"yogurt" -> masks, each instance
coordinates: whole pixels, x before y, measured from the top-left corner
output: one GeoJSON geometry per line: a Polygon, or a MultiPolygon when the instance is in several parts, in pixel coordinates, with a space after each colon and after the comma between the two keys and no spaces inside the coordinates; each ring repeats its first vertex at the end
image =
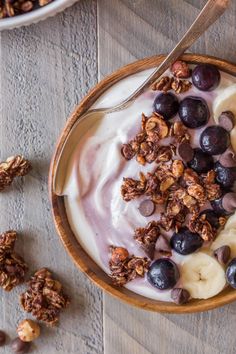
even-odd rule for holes
{"type": "MultiPolygon", "coordinates": [[[[156,167],[155,163],[142,166],[134,159],[127,161],[123,158],[120,152],[122,144],[126,143],[139,132],[141,123],[141,113],[150,116],[153,111],[153,103],[156,96],[160,92],[149,90],[143,94],[127,109],[104,116],[99,116],[85,120],[80,124],[84,124],[81,131],[86,132],[78,136],[77,145],[70,157],[68,164],[63,192],[68,219],[72,229],[80,244],[89,255],[105,272],[109,274],[109,245],[125,247],[130,253],[136,256],[146,256],[133,237],[135,228],[144,227],[150,220],[157,220],[161,208],[157,208],[155,214],[149,217],[142,216],[138,211],[138,207],[142,198],[126,202],[121,197],[120,188],[122,184],[123,177],[129,177],[137,179],[140,171],[145,172],[153,172],[156,167]]],[[[153,68],[128,77],[120,81],[105,92],[92,107],[94,108],[110,107],[120,102],[128,96],[152,73],[153,68]]],[[[149,284],[146,278],[137,278],[124,286],[136,293],[156,300],[171,301],[170,291],[159,291],[149,284]]],[[[208,104],[211,115],[208,125],[213,123],[211,108],[214,98],[226,87],[235,83],[236,79],[228,74],[221,72],[221,82],[217,89],[211,92],[201,92],[193,86],[188,92],[178,95],[179,101],[186,96],[193,95],[204,98],[208,104]]],[[[193,131],[189,130],[192,136],[191,146],[199,146],[199,135],[205,127],[193,131]]],[[[171,258],[180,266],[184,257],[174,252],[171,258]]]]}

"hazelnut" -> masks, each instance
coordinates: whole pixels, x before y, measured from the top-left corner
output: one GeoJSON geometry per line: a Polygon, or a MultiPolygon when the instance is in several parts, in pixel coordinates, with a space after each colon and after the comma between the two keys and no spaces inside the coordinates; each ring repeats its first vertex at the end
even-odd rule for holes
{"type": "Polygon", "coordinates": [[[21,321],[19,325],[18,324],[17,332],[20,339],[24,342],[30,342],[36,339],[40,334],[40,328],[38,324],[34,321],[29,319],[24,319],[26,320],[21,321]]]}
{"type": "Polygon", "coordinates": [[[112,250],[112,252],[111,261],[115,264],[117,264],[127,259],[129,255],[128,251],[125,248],[121,247],[117,247],[112,250]]]}
{"type": "Polygon", "coordinates": [[[183,61],[179,60],[174,63],[173,63],[171,67],[171,71],[175,77],[180,78],[186,78],[190,77],[191,73],[191,71],[187,63],[183,61]]]}

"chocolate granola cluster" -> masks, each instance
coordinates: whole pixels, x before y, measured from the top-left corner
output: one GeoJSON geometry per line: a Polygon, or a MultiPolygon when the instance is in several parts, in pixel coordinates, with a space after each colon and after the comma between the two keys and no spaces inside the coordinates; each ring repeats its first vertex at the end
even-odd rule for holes
{"type": "Polygon", "coordinates": [[[12,184],[14,177],[22,177],[28,174],[31,169],[31,165],[29,161],[22,156],[21,155],[17,155],[15,156],[10,157],[5,161],[0,163],[0,191],[1,191],[12,184]]]}
{"type": "Polygon", "coordinates": [[[0,285],[5,291],[10,291],[16,286],[23,282],[25,277],[25,274],[28,268],[22,257],[19,256],[14,250],[15,242],[17,237],[17,233],[11,230],[0,234],[0,285]]]}
{"type": "Polygon", "coordinates": [[[172,158],[176,151],[176,145],[172,144],[168,146],[162,146],[159,144],[161,140],[168,137],[172,138],[172,143],[178,143],[187,141],[191,138],[187,132],[187,128],[180,122],[175,122],[172,126],[168,125],[165,121],[162,116],[154,112],[150,117],[146,117],[143,113],[142,116],[141,131],[131,141],[126,144],[123,144],[121,151],[122,154],[126,160],[130,160],[135,156],[138,163],[145,165],[146,163],[159,162],[164,162],[168,161],[172,158]]]}
{"type": "Polygon", "coordinates": [[[69,299],[63,292],[61,283],[53,278],[51,272],[46,269],[47,268],[42,268],[36,272],[29,282],[29,289],[21,295],[20,300],[21,304],[23,308],[26,312],[30,312],[36,319],[44,322],[48,325],[53,326],[57,324],[59,320],[59,315],[61,310],[67,307],[69,303],[69,299]]]}
{"type": "Polygon", "coordinates": [[[109,265],[111,272],[111,277],[113,281],[114,285],[121,286],[125,285],[128,282],[138,277],[143,277],[148,270],[150,263],[149,258],[141,257],[137,257],[129,254],[125,248],[121,247],[117,247],[111,246],[111,257],[109,265]]]}

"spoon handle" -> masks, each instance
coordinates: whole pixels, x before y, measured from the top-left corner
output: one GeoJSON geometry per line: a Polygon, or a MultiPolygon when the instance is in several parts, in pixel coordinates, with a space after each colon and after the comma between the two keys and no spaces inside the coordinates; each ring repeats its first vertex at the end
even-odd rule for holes
{"type": "Polygon", "coordinates": [[[230,0],[208,0],[206,4],[196,19],[191,26],[178,43],[164,60],[152,74],[145,80],[143,84],[126,99],[120,104],[109,109],[107,109],[107,113],[109,113],[123,109],[132,101],[135,99],[162,75],[188,48],[213,24],[225,11],[229,4],[230,0]]]}

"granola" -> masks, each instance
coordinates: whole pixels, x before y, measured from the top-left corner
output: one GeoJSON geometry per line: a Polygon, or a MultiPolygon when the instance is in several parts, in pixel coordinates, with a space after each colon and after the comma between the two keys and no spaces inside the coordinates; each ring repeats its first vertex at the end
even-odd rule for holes
{"type": "Polygon", "coordinates": [[[125,201],[129,201],[143,194],[144,194],[146,187],[146,178],[144,178],[140,177],[140,180],[135,180],[131,178],[123,178],[123,183],[121,187],[121,194],[123,198],[125,201]]]}
{"type": "Polygon", "coordinates": [[[198,233],[204,241],[213,241],[215,238],[217,231],[217,229],[213,228],[211,224],[207,221],[206,216],[205,214],[198,216],[193,215],[188,224],[188,227],[191,232],[198,233]]]}
{"type": "Polygon", "coordinates": [[[14,178],[20,176],[24,176],[30,172],[31,166],[30,162],[20,155],[16,155],[16,156],[9,157],[5,162],[1,162],[0,165],[0,191],[4,189],[10,185],[13,181],[14,178]]]}
{"type": "Polygon", "coordinates": [[[125,159],[129,160],[136,156],[136,160],[142,165],[145,165],[147,161],[147,163],[151,163],[157,159],[160,155],[159,151],[161,148],[159,145],[159,141],[164,138],[168,136],[169,132],[169,128],[162,116],[154,112],[150,117],[146,117],[143,113],[142,115],[141,130],[135,137],[135,138],[126,144],[123,144],[121,148],[121,152],[125,159]]]}
{"type": "Polygon", "coordinates": [[[25,311],[31,313],[37,320],[45,322],[48,326],[53,326],[57,324],[59,320],[60,311],[65,308],[69,305],[69,300],[68,296],[63,293],[62,287],[61,283],[53,278],[51,273],[47,268],[42,268],[33,275],[28,283],[29,289],[23,293],[20,297],[20,302],[22,306],[25,311]]]}
{"type": "Polygon", "coordinates": [[[146,227],[142,228],[138,228],[136,229],[134,234],[134,238],[140,245],[144,250],[148,256],[152,259],[154,254],[155,246],[157,239],[158,238],[160,234],[160,230],[158,222],[152,221],[148,223],[146,227]]]}
{"type": "Polygon", "coordinates": [[[120,252],[121,247],[110,246],[111,254],[111,258],[109,264],[111,273],[110,275],[115,286],[123,286],[128,282],[138,277],[143,277],[148,270],[150,262],[146,257],[142,257],[130,256],[127,250],[123,248],[123,252],[128,255],[124,257],[118,262],[116,257],[117,249],[120,254],[120,252]]]}
{"type": "Polygon", "coordinates": [[[24,281],[25,275],[28,268],[22,257],[21,257],[16,253],[14,251],[15,242],[17,237],[17,233],[11,230],[0,234],[0,285],[3,289],[7,291],[11,291],[14,287],[18,285],[24,281]]]}

